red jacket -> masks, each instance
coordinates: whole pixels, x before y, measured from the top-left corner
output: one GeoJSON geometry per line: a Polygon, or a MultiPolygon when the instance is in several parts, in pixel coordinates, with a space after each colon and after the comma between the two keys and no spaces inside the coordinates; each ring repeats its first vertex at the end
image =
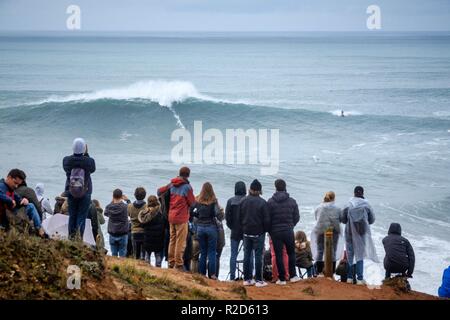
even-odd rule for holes
{"type": "Polygon", "coordinates": [[[189,220],[189,210],[191,206],[195,201],[193,190],[188,180],[181,177],[176,177],[171,180],[171,183],[166,186],[162,187],[158,189],[158,196],[164,193],[170,189],[170,196],[169,215],[168,219],[170,224],[178,224],[187,223],[189,220]]]}

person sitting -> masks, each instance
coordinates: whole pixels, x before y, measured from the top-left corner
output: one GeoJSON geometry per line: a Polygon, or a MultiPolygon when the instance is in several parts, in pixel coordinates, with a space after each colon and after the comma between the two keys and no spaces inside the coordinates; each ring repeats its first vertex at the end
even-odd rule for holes
{"type": "Polygon", "coordinates": [[[63,192],[60,196],[56,196],[55,199],[55,203],[53,211],[55,215],[56,214],[59,213],[59,214],[63,214],[68,215],[68,211],[67,198],[65,195],[65,192],[63,192]]]}
{"type": "Polygon", "coordinates": [[[102,208],[100,203],[97,199],[93,199],[92,202],[95,207],[95,208],[97,215],[98,227],[97,232],[97,236],[96,240],[98,247],[103,248],[104,248],[104,238],[103,233],[101,227],[101,225],[105,224],[105,219],[103,213],[103,208],[102,208]]]}
{"type": "Polygon", "coordinates": [[[442,282],[442,285],[439,287],[438,292],[439,297],[444,298],[450,298],[450,265],[448,268],[444,270],[442,282]]]}
{"type": "Polygon", "coordinates": [[[151,194],[147,199],[147,204],[138,214],[138,220],[143,227],[144,232],[143,243],[143,247],[148,256],[149,262],[151,265],[151,256],[154,252],[155,260],[155,265],[160,268],[162,264],[162,256],[161,254],[164,246],[165,220],[161,211],[161,207],[157,197],[151,194]]]}
{"type": "Polygon", "coordinates": [[[25,178],[19,186],[14,192],[23,198],[25,198],[32,204],[33,204],[37,211],[39,216],[40,220],[43,221],[43,214],[42,212],[40,203],[35,192],[32,188],[28,187],[26,180],[26,174],[22,171],[25,178]]]}
{"type": "Polygon", "coordinates": [[[40,219],[36,208],[33,204],[29,202],[27,198],[23,198],[14,191],[22,184],[26,177],[25,173],[21,170],[17,169],[12,169],[8,174],[6,179],[0,179],[0,223],[6,230],[9,226],[9,220],[7,216],[7,211],[11,211],[13,215],[17,216],[19,207],[23,207],[28,217],[33,223],[34,227],[37,231],[39,236],[44,237],[45,233],[41,225],[41,219],[40,219]]]}
{"type": "Polygon", "coordinates": [[[392,273],[400,274],[405,277],[412,277],[415,264],[415,256],[414,251],[409,241],[401,235],[402,232],[400,223],[391,223],[387,236],[382,240],[386,254],[384,261],[384,267],[386,271],[386,279],[390,278],[392,273]]]}
{"type": "Polygon", "coordinates": [[[313,260],[310,242],[307,239],[306,234],[302,231],[297,231],[295,234],[295,247],[296,263],[296,267],[306,269],[308,278],[310,278],[314,276],[313,260]]]}
{"type": "Polygon", "coordinates": [[[46,216],[48,215],[53,215],[53,211],[51,206],[50,201],[48,198],[44,197],[44,184],[42,183],[38,183],[35,188],[35,192],[40,205],[41,210],[43,218],[43,220],[48,217],[46,216]]]}

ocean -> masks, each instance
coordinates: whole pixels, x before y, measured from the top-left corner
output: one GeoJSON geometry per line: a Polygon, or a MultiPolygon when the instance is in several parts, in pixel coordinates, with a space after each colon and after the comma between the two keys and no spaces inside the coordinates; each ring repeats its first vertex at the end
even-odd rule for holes
{"type": "MultiPolygon", "coordinates": [[[[279,129],[279,171],[274,175],[261,175],[259,164],[191,164],[191,181],[196,195],[205,181],[212,183],[223,207],[234,192],[234,183],[240,179],[248,184],[256,177],[263,183],[263,198],[269,198],[274,191],[274,178],[286,179],[288,191],[301,206],[301,219],[295,230],[311,231],[314,225],[313,209],[320,203],[325,192],[335,190],[337,205],[345,206],[356,185],[362,185],[377,217],[372,231],[380,261],[384,256],[382,241],[391,222],[399,222],[416,251],[416,268],[411,284],[413,289],[436,295],[444,270],[450,263],[450,147],[450,33],[103,33],[78,32],[4,33],[0,34],[0,172],[4,177],[11,168],[19,167],[27,173],[29,186],[43,181],[47,196],[52,200],[63,191],[65,179],[61,158],[70,154],[73,138],[80,136],[86,140],[98,166],[93,178],[94,197],[104,206],[110,202],[113,189],[120,188],[132,198],[136,186],[144,186],[150,195],[176,175],[180,165],[172,162],[171,151],[176,143],[170,140],[172,132],[182,126],[191,131],[195,121],[202,121],[203,129],[279,129]],[[346,116],[339,117],[342,109],[346,116]]],[[[383,265],[367,262],[366,273],[369,283],[378,284],[383,276],[383,265]]],[[[221,280],[228,275],[229,237],[221,259],[221,280]]]]}

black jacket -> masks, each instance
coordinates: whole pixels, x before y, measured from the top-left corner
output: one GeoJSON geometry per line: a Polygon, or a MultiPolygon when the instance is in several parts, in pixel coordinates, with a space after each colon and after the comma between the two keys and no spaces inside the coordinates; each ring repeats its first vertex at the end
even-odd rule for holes
{"type": "Polygon", "coordinates": [[[160,211],[149,223],[143,224],[144,232],[144,249],[148,252],[158,252],[158,253],[162,251],[164,247],[165,225],[165,220],[163,215],[160,211]]]}
{"type": "Polygon", "coordinates": [[[245,184],[242,182],[237,182],[235,185],[235,196],[229,199],[226,206],[225,212],[226,226],[231,230],[231,234],[230,238],[238,241],[243,239],[243,233],[241,224],[239,216],[239,207],[241,200],[245,197],[246,193],[245,184]]]}
{"type": "Polygon", "coordinates": [[[242,228],[244,234],[249,235],[260,235],[265,233],[269,231],[270,223],[270,218],[269,209],[267,203],[264,199],[259,196],[253,195],[247,195],[241,202],[239,208],[239,216],[242,228]]]}
{"type": "Polygon", "coordinates": [[[85,170],[85,182],[88,188],[87,194],[92,194],[92,187],[91,174],[95,172],[96,168],[95,161],[92,157],[91,159],[88,154],[72,154],[74,155],[64,157],[63,162],[63,167],[67,177],[65,187],[66,193],[69,189],[69,185],[71,170],[75,168],[81,168],[85,170]]]}
{"type": "Polygon", "coordinates": [[[115,236],[120,236],[128,234],[129,228],[129,224],[127,210],[128,205],[122,202],[118,203],[111,203],[107,205],[104,212],[105,216],[109,217],[108,224],[108,234],[115,236]]]}
{"type": "Polygon", "coordinates": [[[392,273],[406,273],[409,277],[413,274],[415,263],[415,256],[414,251],[409,241],[405,238],[401,236],[401,228],[400,224],[396,223],[391,223],[388,233],[388,236],[383,239],[383,243],[386,254],[384,261],[384,266],[386,270],[392,273]]]}
{"type": "Polygon", "coordinates": [[[298,206],[295,200],[289,196],[289,193],[282,191],[277,191],[267,202],[269,208],[271,224],[269,232],[272,233],[288,232],[292,232],[295,225],[298,223],[300,218],[298,206]]]}

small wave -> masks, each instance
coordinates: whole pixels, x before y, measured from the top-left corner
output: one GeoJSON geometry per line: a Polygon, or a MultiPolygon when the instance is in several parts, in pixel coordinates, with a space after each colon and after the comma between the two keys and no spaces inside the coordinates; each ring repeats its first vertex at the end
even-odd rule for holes
{"type": "Polygon", "coordinates": [[[450,117],[450,111],[435,111],[437,112],[433,112],[433,115],[437,117],[441,117],[445,118],[450,117]]]}

